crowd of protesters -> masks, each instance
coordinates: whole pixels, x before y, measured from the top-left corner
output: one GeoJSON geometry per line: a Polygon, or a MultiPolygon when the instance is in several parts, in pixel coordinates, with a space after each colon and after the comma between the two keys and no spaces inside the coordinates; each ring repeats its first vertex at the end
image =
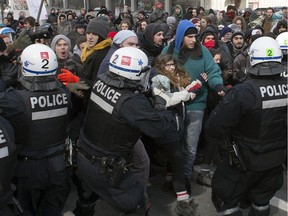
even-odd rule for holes
{"type": "MultiPolygon", "coordinates": [[[[19,69],[18,58],[23,50],[31,44],[40,43],[47,45],[56,53],[58,64],[58,80],[65,84],[73,95],[72,100],[73,107],[67,130],[68,141],[71,145],[76,146],[87,110],[88,102],[91,93],[88,89],[92,87],[98,76],[107,72],[110,58],[117,49],[124,47],[135,47],[140,49],[148,56],[148,65],[152,67],[150,80],[152,88],[157,86],[156,90],[152,90],[151,97],[167,94],[166,105],[156,100],[151,105],[156,111],[170,110],[177,118],[178,132],[172,131],[157,139],[145,133],[137,143],[141,146],[143,142],[151,162],[150,169],[150,177],[155,175],[154,167],[160,165],[166,167],[166,181],[165,186],[175,191],[178,201],[188,200],[193,194],[193,167],[196,163],[201,165],[201,171],[197,178],[197,183],[211,187],[212,174],[209,166],[218,164],[222,159],[214,140],[206,132],[206,122],[215,106],[219,103],[226,92],[234,86],[243,82],[249,78],[246,70],[250,67],[249,54],[249,48],[254,41],[264,35],[275,39],[280,35],[288,32],[287,27],[288,14],[287,7],[283,7],[280,11],[275,12],[273,8],[268,8],[261,14],[255,12],[250,8],[246,8],[242,15],[235,6],[228,5],[226,10],[217,12],[200,7],[191,6],[184,8],[180,5],[175,5],[171,13],[164,12],[162,3],[158,2],[153,7],[152,13],[148,15],[143,11],[139,11],[136,18],[126,5],[117,17],[103,5],[97,14],[92,10],[81,9],[79,14],[71,10],[67,11],[52,8],[48,17],[47,23],[39,26],[34,17],[21,15],[17,21],[10,12],[4,20],[5,27],[9,27],[15,31],[0,35],[4,43],[0,43],[0,61],[1,77],[7,88],[17,86],[19,69]],[[163,164],[163,158],[159,159],[163,149],[167,156],[167,164],[163,164]],[[192,38],[186,39],[186,35],[196,35],[192,38]]],[[[77,186],[79,200],[74,211],[75,215],[93,215],[96,198],[93,193],[85,197],[80,179],[75,173],[77,165],[72,162],[67,174],[77,186]]],[[[287,78],[287,50],[282,63],[286,68],[282,75],[287,78]]],[[[194,210],[186,211],[184,207],[184,212],[173,212],[179,215],[189,215],[194,214],[194,210]]],[[[37,215],[43,206],[34,206],[29,210],[37,215]]],[[[31,206],[23,202],[24,211],[31,206]]],[[[148,184],[148,180],[143,179],[143,184],[148,184]]]]}

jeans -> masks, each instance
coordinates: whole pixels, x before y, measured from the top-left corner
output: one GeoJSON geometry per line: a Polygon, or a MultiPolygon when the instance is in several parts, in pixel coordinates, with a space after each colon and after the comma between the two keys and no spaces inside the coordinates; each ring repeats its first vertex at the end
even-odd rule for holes
{"type": "Polygon", "coordinates": [[[185,166],[184,173],[186,178],[190,179],[192,178],[192,174],[194,162],[195,161],[198,143],[200,132],[201,134],[202,127],[202,123],[204,114],[204,110],[187,110],[187,112],[185,122],[185,130],[184,135],[185,141],[183,146],[185,159],[185,166]]]}

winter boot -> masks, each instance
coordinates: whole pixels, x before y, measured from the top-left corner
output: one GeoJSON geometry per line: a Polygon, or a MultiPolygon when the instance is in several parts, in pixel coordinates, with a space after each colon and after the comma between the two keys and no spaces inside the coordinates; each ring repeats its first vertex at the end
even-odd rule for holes
{"type": "Polygon", "coordinates": [[[174,203],[170,211],[170,216],[197,216],[196,212],[196,208],[199,206],[193,202],[195,201],[192,199],[193,200],[188,200],[178,201],[174,203]]]}
{"type": "Polygon", "coordinates": [[[212,180],[212,176],[209,170],[208,171],[204,170],[206,171],[201,170],[201,171],[197,177],[197,182],[198,184],[206,186],[211,187],[212,180]]]}
{"type": "Polygon", "coordinates": [[[73,211],[74,215],[77,216],[93,216],[95,212],[94,206],[95,208],[95,203],[91,204],[85,204],[81,202],[78,199],[76,206],[76,207],[73,211]]]}
{"type": "Polygon", "coordinates": [[[248,216],[269,216],[270,212],[270,207],[269,205],[263,206],[257,206],[253,204],[252,205],[252,206],[249,211],[248,216]]]}

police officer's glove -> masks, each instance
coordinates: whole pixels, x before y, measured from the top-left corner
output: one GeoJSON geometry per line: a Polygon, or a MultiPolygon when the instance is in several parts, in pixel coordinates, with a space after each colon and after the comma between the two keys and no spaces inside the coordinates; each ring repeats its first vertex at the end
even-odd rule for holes
{"type": "Polygon", "coordinates": [[[246,76],[245,72],[242,71],[238,69],[235,69],[233,72],[233,79],[239,82],[240,83],[244,81],[245,81],[246,77],[246,76]]]}
{"type": "Polygon", "coordinates": [[[15,40],[13,44],[15,48],[15,52],[16,50],[17,52],[22,51],[27,47],[33,43],[26,29],[23,29],[16,40],[15,40]]]}
{"type": "Polygon", "coordinates": [[[88,84],[86,83],[84,82],[86,81],[80,81],[76,83],[68,83],[68,86],[67,87],[71,93],[73,93],[77,96],[82,98],[84,95],[82,90],[88,90],[90,88],[88,84]]]}
{"type": "Polygon", "coordinates": [[[159,111],[164,110],[166,110],[166,100],[160,96],[159,95],[155,95],[157,96],[154,96],[153,106],[155,110],[159,111]]]}
{"type": "Polygon", "coordinates": [[[153,99],[153,103],[154,109],[159,111],[160,110],[165,110],[167,105],[168,105],[168,103],[170,99],[168,95],[167,95],[159,89],[154,87],[153,87],[152,91],[153,99]]]}
{"type": "Polygon", "coordinates": [[[79,77],[75,75],[70,71],[66,69],[61,69],[61,71],[62,73],[57,76],[58,80],[65,83],[75,83],[79,82],[79,77]]]}

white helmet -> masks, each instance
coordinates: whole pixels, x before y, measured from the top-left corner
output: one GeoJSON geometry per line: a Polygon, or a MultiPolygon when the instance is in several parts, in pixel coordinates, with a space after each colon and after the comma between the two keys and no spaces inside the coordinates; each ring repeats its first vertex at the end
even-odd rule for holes
{"type": "Polygon", "coordinates": [[[276,41],[276,40],[270,37],[265,36],[257,39],[251,44],[248,54],[249,54],[251,66],[266,62],[277,62],[281,63],[282,55],[282,53],[279,45],[276,41]]]}
{"type": "Polygon", "coordinates": [[[138,49],[134,47],[124,47],[115,51],[112,55],[109,62],[109,71],[118,75],[126,78],[132,80],[139,80],[143,79],[142,70],[148,66],[148,59],[145,53],[139,49],[138,49]]]}
{"type": "Polygon", "coordinates": [[[283,53],[287,55],[288,45],[288,32],[284,32],[280,34],[279,34],[276,39],[277,43],[279,44],[281,49],[283,53]]]}
{"type": "Polygon", "coordinates": [[[24,49],[21,55],[22,69],[22,74],[24,77],[43,76],[47,76],[56,75],[58,64],[56,55],[52,49],[49,46],[41,44],[33,44],[31,45],[30,45],[24,49]]]}

